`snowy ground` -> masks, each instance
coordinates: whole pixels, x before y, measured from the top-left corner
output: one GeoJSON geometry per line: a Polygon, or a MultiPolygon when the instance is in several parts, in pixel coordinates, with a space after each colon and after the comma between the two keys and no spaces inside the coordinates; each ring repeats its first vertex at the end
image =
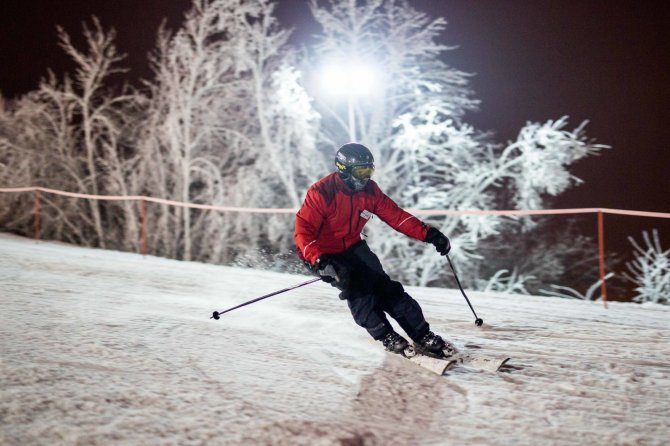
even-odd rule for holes
{"type": "Polygon", "coordinates": [[[422,305],[432,327],[461,347],[472,343],[482,347],[480,352],[509,354],[514,369],[507,373],[453,371],[440,377],[384,352],[351,320],[346,305],[329,285],[316,283],[210,320],[210,313],[303,281],[304,277],[183,262],[41,242],[0,234],[0,445],[55,444],[172,444],[399,445],[420,444],[533,445],[539,444],[662,445],[670,439],[670,307],[614,303],[606,311],[600,303],[556,299],[469,293],[485,326],[478,328],[459,291],[415,288],[409,290],[422,305]]]}

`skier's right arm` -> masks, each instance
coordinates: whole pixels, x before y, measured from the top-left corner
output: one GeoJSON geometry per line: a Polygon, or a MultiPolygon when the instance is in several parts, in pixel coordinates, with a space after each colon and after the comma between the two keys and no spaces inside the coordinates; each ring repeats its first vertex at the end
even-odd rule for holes
{"type": "Polygon", "coordinates": [[[313,188],[310,188],[303,203],[296,216],[294,239],[300,256],[310,264],[314,265],[322,253],[319,247],[317,240],[319,232],[325,218],[324,211],[326,207],[322,195],[313,188]]]}

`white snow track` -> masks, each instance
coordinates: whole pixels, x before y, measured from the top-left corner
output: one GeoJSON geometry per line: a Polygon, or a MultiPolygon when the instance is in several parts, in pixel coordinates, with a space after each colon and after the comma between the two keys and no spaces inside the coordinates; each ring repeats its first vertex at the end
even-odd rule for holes
{"type": "Polygon", "coordinates": [[[415,288],[408,290],[421,304],[433,330],[454,342],[457,348],[477,346],[482,353],[511,355],[509,372],[479,372],[457,367],[441,377],[385,352],[353,323],[346,305],[328,284],[316,283],[225,314],[219,321],[208,319],[212,312],[303,281],[305,277],[168,260],[125,253],[81,248],[0,234],[0,445],[221,444],[337,445],[342,444],[391,445],[427,444],[520,445],[663,445],[670,439],[670,307],[612,302],[608,311],[599,303],[541,297],[468,294],[485,326],[478,327],[458,290],[415,288]]]}

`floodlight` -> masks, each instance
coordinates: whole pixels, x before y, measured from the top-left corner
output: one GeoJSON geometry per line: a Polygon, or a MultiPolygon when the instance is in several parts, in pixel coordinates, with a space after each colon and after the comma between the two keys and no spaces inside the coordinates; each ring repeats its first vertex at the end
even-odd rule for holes
{"type": "Polygon", "coordinates": [[[348,129],[350,140],[355,142],[356,138],[356,109],[355,98],[372,95],[380,88],[382,80],[382,76],[373,64],[352,60],[332,60],[322,66],[319,77],[322,92],[329,96],[346,98],[347,102],[348,118],[348,129]]]}

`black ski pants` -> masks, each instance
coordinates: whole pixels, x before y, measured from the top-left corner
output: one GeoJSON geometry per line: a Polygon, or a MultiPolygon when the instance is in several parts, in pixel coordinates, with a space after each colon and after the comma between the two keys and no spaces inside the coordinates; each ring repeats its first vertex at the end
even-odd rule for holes
{"type": "Polygon", "coordinates": [[[384,270],[377,256],[371,251],[366,242],[362,240],[351,247],[347,251],[335,255],[335,261],[345,267],[348,273],[347,280],[333,285],[341,290],[340,299],[346,300],[356,323],[366,329],[374,339],[379,340],[384,338],[393,328],[387,318],[387,314],[395,320],[412,340],[417,341],[429,331],[429,324],[426,322],[419,304],[405,291],[401,283],[391,280],[384,270]]]}

